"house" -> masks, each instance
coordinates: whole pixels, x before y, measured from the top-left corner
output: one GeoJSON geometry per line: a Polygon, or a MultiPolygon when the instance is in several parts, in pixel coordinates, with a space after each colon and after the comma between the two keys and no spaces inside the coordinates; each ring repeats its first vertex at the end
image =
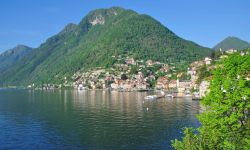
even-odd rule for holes
{"type": "Polygon", "coordinates": [[[191,75],[196,75],[196,70],[194,69],[189,69],[188,67],[187,74],[193,76],[191,75]]]}
{"type": "Polygon", "coordinates": [[[196,86],[196,82],[198,78],[196,68],[192,67],[194,68],[189,69],[191,68],[188,68],[187,74],[191,76],[191,88],[195,87],[196,86]]]}
{"type": "Polygon", "coordinates": [[[153,61],[151,60],[147,60],[146,62],[147,66],[152,66],[153,65],[153,61]]]}
{"type": "Polygon", "coordinates": [[[183,93],[187,90],[191,89],[192,82],[188,80],[179,81],[177,78],[177,85],[178,91],[179,93],[183,93]]]}
{"type": "Polygon", "coordinates": [[[204,65],[204,61],[196,61],[194,62],[189,65],[193,68],[197,68],[203,65],[204,65]]]}
{"type": "Polygon", "coordinates": [[[155,65],[161,65],[162,63],[158,61],[154,62],[155,65]]]}
{"type": "Polygon", "coordinates": [[[208,88],[209,88],[210,83],[207,81],[202,81],[199,87],[199,91],[200,97],[201,98],[205,96],[207,92],[209,92],[208,88]]]}
{"type": "Polygon", "coordinates": [[[227,58],[229,56],[225,55],[221,55],[220,58],[221,59],[227,58]]]}
{"type": "Polygon", "coordinates": [[[139,65],[139,68],[145,68],[145,65],[139,65]]]}
{"type": "Polygon", "coordinates": [[[128,90],[133,88],[134,87],[133,84],[132,84],[128,82],[127,83],[125,82],[121,84],[120,87],[121,89],[128,90]]]}
{"type": "Polygon", "coordinates": [[[111,86],[112,89],[118,89],[119,88],[119,84],[117,83],[112,83],[111,86]]]}
{"type": "Polygon", "coordinates": [[[144,89],[142,90],[148,89],[149,85],[148,83],[144,82],[142,83],[137,83],[136,86],[137,89],[144,89]]]}
{"type": "Polygon", "coordinates": [[[159,70],[162,72],[168,72],[170,69],[168,65],[169,64],[163,64],[161,69],[159,70]]]}
{"type": "Polygon", "coordinates": [[[138,72],[138,73],[135,77],[138,83],[139,82],[143,82],[144,80],[144,76],[142,72],[138,72]]]}
{"type": "Polygon", "coordinates": [[[245,54],[242,50],[240,54],[242,56],[244,56],[245,54]]]}
{"type": "Polygon", "coordinates": [[[115,79],[111,76],[106,76],[105,79],[107,81],[113,81],[115,79]]]}
{"type": "Polygon", "coordinates": [[[170,68],[168,64],[163,64],[162,69],[165,71],[163,72],[167,72],[171,69],[170,68]]]}
{"type": "Polygon", "coordinates": [[[204,61],[206,65],[210,65],[212,60],[211,58],[207,57],[205,57],[204,61]]]}
{"type": "Polygon", "coordinates": [[[158,89],[167,89],[168,87],[168,83],[169,81],[167,77],[161,76],[163,77],[159,77],[157,80],[157,82],[155,88],[158,89]]]}
{"type": "Polygon", "coordinates": [[[226,51],[227,54],[232,54],[238,51],[235,49],[229,49],[227,50],[226,51]]]}
{"type": "Polygon", "coordinates": [[[132,58],[128,58],[125,60],[126,64],[136,65],[136,63],[134,59],[132,58]]]}
{"type": "Polygon", "coordinates": [[[177,88],[177,80],[171,80],[170,82],[169,80],[168,88],[171,89],[177,88]]]}

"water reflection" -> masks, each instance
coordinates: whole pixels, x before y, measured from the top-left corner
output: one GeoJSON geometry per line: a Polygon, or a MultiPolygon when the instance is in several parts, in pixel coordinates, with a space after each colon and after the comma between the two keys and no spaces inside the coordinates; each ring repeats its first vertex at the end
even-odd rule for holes
{"type": "MultiPolygon", "coordinates": [[[[170,99],[164,98],[156,100],[145,100],[144,96],[154,93],[140,92],[128,92],[106,91],[86,91],[66,90],[44,91],[29,91],[23,90],[21,91],[16,91],[0,92],[0,125],[4,125],[1,121],[4,115],[7,120],[19,116],[24,124],[23,128],[29,128],[34,132],[40,133],[32,136],[38,139],[48,139],[59,137],[66,147],[70,147],[73,149],[159,149],[171,149],[170,144],[170,140],[180,137],[181,128],[185,126],[198,126],[199,124],[195,116],[200,110],[199,102],[188,99],[170,99]],[[29,124],[26,118],[30,118],[33,122],[37,122],[36,125],[29,124]],[[39,131],[35,126],[39,123],[39,131]],[[12,117],[5,114],[12,113],[12,117]],[[40,134],[42,130],[45,134],[40,134]]],[[[23,142],[25,146],[32,145],[32,141],[27,142],[20,138],[18,142],[23,142]]],[[[49,145],[56,149],[59,148],[60,143],[50,143],[49,145]]],[[[14,132],[8,132],[12,137],[16,136],[14,132]]],[[[16,122],[14,125],[19,126],[20,123],[16,122]]],[[[23,129],[17,128],[16,132],[23,129]]],[[[2,133],[0,131],[0,139],[2,133]]],[[[22,134],[26,134],[24,131],[22,134]]],[[[12,130],[8,128],[7,130],[12,130]]]]}

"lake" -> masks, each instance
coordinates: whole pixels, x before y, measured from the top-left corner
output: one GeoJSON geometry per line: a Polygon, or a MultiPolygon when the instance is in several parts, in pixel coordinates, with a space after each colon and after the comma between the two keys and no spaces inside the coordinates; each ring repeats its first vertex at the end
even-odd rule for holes
{"type": "Polygon", "coordinates": [[[154,92],[128,92],[106,91],[87,91],[65,90],[44,91],[36,90],[26,90],[0,89],[0,149],[46,149],[95,150],[150,150],[171,149],[171,140],[182,137],[182,128],[186,126],[189,127],[198,127],[199,123],[196,117],[201,111],[201,109],[198,101],[193,101],[190,99],[178,98],[172,99],[164,98],[156,100],[144,100],[144,97],[154,92]]]}

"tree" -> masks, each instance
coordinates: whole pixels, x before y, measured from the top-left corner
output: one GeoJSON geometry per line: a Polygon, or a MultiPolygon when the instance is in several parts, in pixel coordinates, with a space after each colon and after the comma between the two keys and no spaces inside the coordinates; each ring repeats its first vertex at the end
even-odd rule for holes
{"type": "Polygon", "coordinates": [[[211,53],[211,58],[214,60],[219,59],[222,54],[223,56],[223,52],[219,50],[216,50],[211,53]]]}
{"type": "Polygon", "coordinates": [[[200,122],[201,122],[202,126],[197,129],[190,128],[186,128],[184,132],[184,136],[182,141],[176,140],[172,141],[173,148],[182,150],[187,149],[193,150],[200,149],[249,149],[250,145],[250,123],[249,119],[250,115],[250,81],[245,77],[249,77],[250,73],[250,55],[242,56],[239,54],[235,54],[224,60],[221,65],[217,65],[217,69],[213,73],[213,79],[210,86],[210,91],[206,97],[202,101],[203,105],[207,106],[205,112],[197,116],[200,122]]]}
{"type": "Polygon", "coordinates": [[[131,69],[130,73],[131,75],[136,74],[138,73],[137,68],[137,67],[133,65],[132,67],[131,65],[131,69]]]}
{"type": "Polygon", "coordinates": [[[127,80],[128,78],[126,74],[122,74],[121,77],[122,80],[127,80]]]}
{"type": "Polygon", "coordinates": [[[198,78],[196,82],[198,84],[200,84],[202,80],[203,80],[211,75],[211,74],[206,65],[202,65],[199,69],[198,74],[198,78]]]}

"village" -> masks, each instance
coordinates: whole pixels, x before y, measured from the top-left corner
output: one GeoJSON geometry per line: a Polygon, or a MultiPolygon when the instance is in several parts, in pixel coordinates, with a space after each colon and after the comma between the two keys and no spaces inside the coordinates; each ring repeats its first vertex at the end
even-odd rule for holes
{"type": "Polygon", "coordinates": [[[148,60],[144,62],[143,60],[136,60],[131,57],[124,58],[124,63],[119,64],[119,62],[109,69],[98,68],[81,73],[82,72],[76,72],[72,77],[73,83],[73,87],[78,90],[95,89],[108,89],[122,91],[136,91],[159,90],[171,94],[175,93],[175,96],[181,97],[188,96],[194,96],[198,98],[203,97],[208,89],[209,82],[203,79],[200,83],[196,83],[199,78],[198,71],[202,66],[206,66],[211,69],[212,59],[207,57],[203,60],[193,62],[190,66],[185,72],[180,72],[176,71],[174,66],[156,61],[148,60]]]}
{"type": "MultiPolygon", "coordinates": [[[[230,49],[221,54],[218,58],[214,60],[210,57],[206,57],[202,60],[196,61],[190,64],[188,67],[181,70],[178,70],[175,65],[171,64],[166,64],[158,61],[146,60],[148,61],[140,60],[136,60],[129,56],[113,56],[111,57],[117,59],[117,63],[115,63],[112,67],[106,68],[102,68],[100,67],[88,70],[89,71],[78,71],[72,76],[70,80],[65,77],[64,79],[64,83],[57,86],[58,88],[65,87],[72,87],[78,90],[114,90],[123,92],[138,91],[151,91],[149,90],[161,91],[170,96],[177,97],[191,97],[194,99],[200,99],[205,96],[209,89],[210,81],[212,77],[210,72],[216,67],[215,62],[220,60],[237,51],[238,50],[230,49]]],[[[55,88],[55,84],[46,84],[41,88],[46,90],[55,88]]],[[[34,87],[34,84],[27,87],[29,88],[34,87]]],[[[245,53],[241,51],[241,55],[245,55],[245,53]]]]}

